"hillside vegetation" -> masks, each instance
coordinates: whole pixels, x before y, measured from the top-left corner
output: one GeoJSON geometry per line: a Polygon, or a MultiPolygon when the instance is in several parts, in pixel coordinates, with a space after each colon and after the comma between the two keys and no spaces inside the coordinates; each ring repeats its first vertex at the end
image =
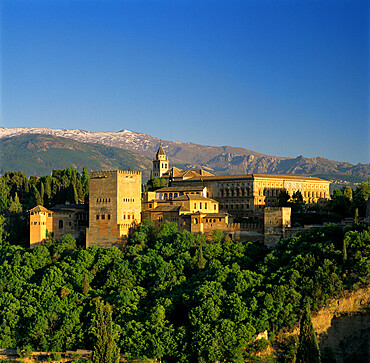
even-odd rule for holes
{"type": "Polygon", "coordinates": [[[69,139],[50,135],[26,134],[20,136],[0,139],[0,174],[4,174],[7,170],[22,170],[27,176],[34,175],[40,176],[50,174],[53,169],[63,169],[67,167],[72,167],[82,171],[84,166],[89,170],[114,170],[118,169],[123,170],[132,169],[143,172],[143,178],[148,178],[152,164],[149,159],[139,154],[126,150],[95,143],[83,143],[69,139]]]}
{"type": "MultiPolygon", "coordinates": [[[[250,243],[236,243],[215,233],[210,241],[185,231],[179,232],[175,224],[167,223],[156,233],[150,220],[145,220],[123,251],[116,248],[103,249],[96,246],[85,249],[76,248],[74,239],[66,234],[61,241],[50,241],[31,250],[19,246],[7,245],[4,230],[0,228],[0,278],[1,284],[0,307],[0,347],[7,348],[26,347],[41,351],[62,351],[79,348],[93,348],[91,326],[94,314],[94,301],[99,298],[108,302],[113,309],[113,318],[118,334],[117,342],[122,353],[129,357],[161,358],[163,362],[172,362],[259,361],[254,352],[262,347],[251,342],[258,333],[268,330],[270,339],[284,328],[291,328],[299,321],[304,301],[310,303],[312,310],[318,310],[330,298],[341,295],[344,290],[359,288],[370,281],[370,230],[368,226],[352,228],[344,234],[340,228],[333,226],[304,233],[299,236],[281,241],[273,251],[269,251],[263,246],[250,243]]],[[[270,356],[270,362],[278,359],[270,356]]]]}

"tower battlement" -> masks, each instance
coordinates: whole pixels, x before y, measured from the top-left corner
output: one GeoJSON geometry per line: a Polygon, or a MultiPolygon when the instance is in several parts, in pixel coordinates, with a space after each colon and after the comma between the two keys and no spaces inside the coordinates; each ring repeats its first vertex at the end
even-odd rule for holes
{"type": "Polygon", "coordinates": [[[126,175],[141,175],[142,173],[137,171],[133,171],[125,170],[126,171],[120,170],[110,170],[108,171],[91,171],[90,173],[90,177],[107,177],[109,176],[121,174],[126,175]]]}

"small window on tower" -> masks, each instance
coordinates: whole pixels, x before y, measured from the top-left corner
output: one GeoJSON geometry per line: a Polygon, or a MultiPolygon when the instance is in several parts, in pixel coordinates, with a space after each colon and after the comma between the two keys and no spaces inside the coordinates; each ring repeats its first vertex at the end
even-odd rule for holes
{"type": "Polygon", "coordinates": [[[103,215],[100,217],[104,220],[105,219],[105,215],[103,215]]]}
{"type": "Polygon", "coordinates": [[[99,215],[96,215],[96,219],[99,220],[99,215]]]}
{"type": "Polygon", "coordinates": [[[110,214],[108,214],[107,217],[108,220],[110,220],[110,214]]]}

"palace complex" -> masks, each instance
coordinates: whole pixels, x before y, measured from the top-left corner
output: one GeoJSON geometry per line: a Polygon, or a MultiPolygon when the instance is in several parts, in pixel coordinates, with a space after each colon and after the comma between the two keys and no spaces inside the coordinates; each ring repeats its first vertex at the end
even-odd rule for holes
{"type": "Polygon", "coordinates": [[[252,174],[216,176],[203,170],[181,170],[177,168],[169,168],[169,161],[161,145],[153,160],[153,177],[166,179],[168,187],[142,193],[142,173],[129,171],[98,171],[90,173],[90,190],[88,212],[85,205],[70,205],[58,206],[48,209],[38,206],[30,210],[30,247],[43,242],[51,233],[57,238],[64,234],[69,233],[76,237],[82,232],[86,232],[86,246],[97,245],[104,247],[121,246],[142,220],[146,218],[152,219],[157,229],[167,221],[176,223],[179,229],[209,235],[217,228],[233,239],[241,241],[263,241],[271,247],[282,237],[290,226],[290,208],[278,207],[278,198],[281,191],[286,191],[291,195],[297,191],[301,192],[304,202],[309,205],[326,203],[329,198],[329,182],[318,178],[310,177],[252,174]],[[251,217],[252,223],[234,223],[234,217],[251,217]]]}

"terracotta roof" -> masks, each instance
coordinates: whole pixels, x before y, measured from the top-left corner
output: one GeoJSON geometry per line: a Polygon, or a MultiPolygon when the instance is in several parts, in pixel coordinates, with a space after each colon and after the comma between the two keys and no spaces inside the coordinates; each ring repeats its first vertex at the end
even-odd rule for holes
{"type": "Polygon", "coordinates": [[[213,199],[202,196],[200,195],[189,194],[185,195],[170,199],[173,201],[179,201],[194,200],[198,200],[208,202],[206,201],[217,203],[219,203],[213,199]]]}
{"type": "Polygon", "coordinates": [[[161,176],[164,177],[171,177],[178,178],[189,177],[208,176],[212,176],[214,175],[202,169],[192,170],[182,170],[175,167],[173,167],[161,176]]]}
{"type": "Polygon", "coordinates": [[[155,192],[175,192],[192,191],[204,191],[202,190],[206,187],[202,186],[176,186],[172,187],[164,187],[156,190],[155,192]]]}
{"type": "Polygon", "coordinates": [[[158,150],[156,154],[157,160],[158,158],[158,156],[161,155],[166,156],[166,155],[163,149],[162,145],[160,145],[158,150]]]}
{"type": "Polygon", "coordinates": [[[37,206],[29,210],[29,212],[49,212],[51,211],[41,205],[37,205],[37,206]]]}
{"type": "Polygon", "coordinates": [[[156,208],[147,210],[149,212],[171,212],[182,211],[189,212],[190,210],[182,206],[170,205],[165,205],[163,206],[157,206],[156,208]]]}
{"type": "Polygon", "coordinates": [[[87,210],[87,205],[83,204],[58,204],[50,208],[51,211],[69,213],[73,212],[73,214],[76,210],[87,210]]]}
{"type": "Polygon", "coordinates": [[[225,217],[229,214],[227,213],[211,213],[207,214],[203,217],[206,218],[216,218],[225,217]]]}

